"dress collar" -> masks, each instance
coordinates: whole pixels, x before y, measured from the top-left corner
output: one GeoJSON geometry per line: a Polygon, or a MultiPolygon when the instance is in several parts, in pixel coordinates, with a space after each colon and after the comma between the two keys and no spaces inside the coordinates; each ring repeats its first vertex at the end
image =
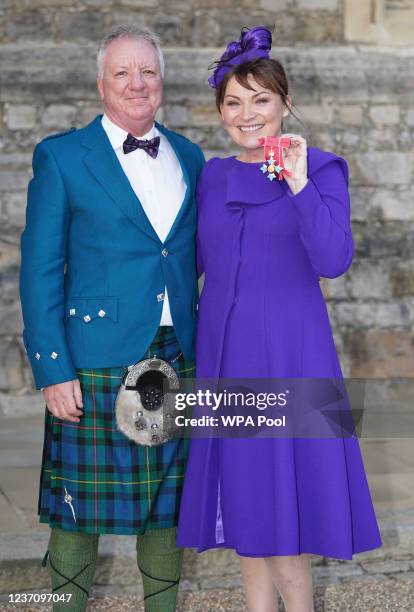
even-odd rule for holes
{"type": "Polygon", "coordinates": [[[286,195],[288,188],[286,181],[270,180],[261,172],[260,168],[264,162],[256,163],[241,162],[234,156],[228,158],[229,167],[226,175],[227,181],[226,203],[233,206],[239,204],[248,205],[265,204],[278,199],[286,195]]]}

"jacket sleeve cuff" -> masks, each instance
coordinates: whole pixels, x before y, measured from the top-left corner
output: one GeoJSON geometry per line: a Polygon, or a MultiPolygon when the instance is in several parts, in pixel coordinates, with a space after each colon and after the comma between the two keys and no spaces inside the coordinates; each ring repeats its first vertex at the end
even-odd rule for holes
{"type": "Polygon", "coordinates": [[[59,350],[42,350],[34,351],[27,347],[26,350],[33,374],[36,389],[40,390],[48,386],[77,379],[77,375],[71,359],[64,351],[59,353],[59,350]]]}
{"type": "Polygon", "coordinates": [[[302,215],[312,215],[321,203],[321,196],[311,178],[309,178],[306,184],[297,194],[293,194],[289,188],[288,195],[298,212],[302,215]]]}

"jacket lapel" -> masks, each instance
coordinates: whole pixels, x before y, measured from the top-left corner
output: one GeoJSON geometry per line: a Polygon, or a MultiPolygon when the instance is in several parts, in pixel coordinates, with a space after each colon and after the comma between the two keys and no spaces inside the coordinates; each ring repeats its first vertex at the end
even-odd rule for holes
{"type": "Polygon", "coordinates": [[[142,205],[131,186],[124,172],[101,124],[102,115],[99,115],[86,127],[82,143],[88,150],[83,160],[88,169],[114,202],[130,220],[154,240],[161,242],[144,211],[142,205]]]}

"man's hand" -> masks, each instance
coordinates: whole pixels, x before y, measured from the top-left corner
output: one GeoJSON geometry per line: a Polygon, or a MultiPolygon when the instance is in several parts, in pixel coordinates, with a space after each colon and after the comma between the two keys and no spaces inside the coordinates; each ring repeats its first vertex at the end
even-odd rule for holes
{"type": "Polygon", "coordinates": [[[48,386],[42,391],[45,398],[48,409],[55,417],[73,422],[79,423],[80,417],[84,413],[81,409],[83,406],[82,395],[79,380],[75,379],[70,381],[48,386]]]}

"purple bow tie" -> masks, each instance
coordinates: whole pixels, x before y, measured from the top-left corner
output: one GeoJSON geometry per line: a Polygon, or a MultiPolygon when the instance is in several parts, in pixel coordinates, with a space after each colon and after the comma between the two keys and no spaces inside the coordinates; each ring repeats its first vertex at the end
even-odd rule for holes
{"type": "Polygon", "coordinates": [[[123,143],[123,151],[125,155],[139,148],[145,150],[154,160],[157,156],[160,142],[160,138],[158,135],[150,140],[143,139],[145,140],[136,139],[132,134],[128,133],[127,137],[123,143]]]}

